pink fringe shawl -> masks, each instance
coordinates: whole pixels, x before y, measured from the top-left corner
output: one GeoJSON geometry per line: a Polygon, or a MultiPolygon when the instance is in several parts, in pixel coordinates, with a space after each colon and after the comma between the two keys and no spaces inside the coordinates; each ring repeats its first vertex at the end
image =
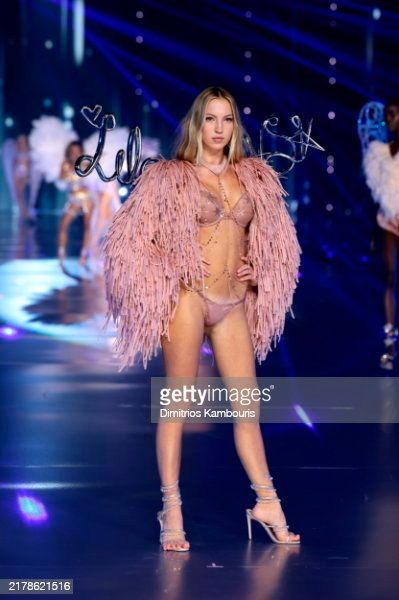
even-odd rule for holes
{"type": "MultiPolygon", "coordinates": [[[[139,362],[136,358],[140,354],[145,370],[150,359],[157,355],[161,336],[166,335],[169,339],[169,324],[177,308],[181,281],[190,286],[203,276],[200,250],[198,241],[199,181],[192,163],[175,159],[160,161],[152,165],[141,175],[133,192],[114,217],[103,244],[106,290],[108,304],[107,321],[113,316],[117,330],[115,350],[120,361],[120,370],[139,362]]],[[[252,338],[255,356],[260,364],[264,360],[272,344],[276,345],[283,331],[286,312],[290,309],[296,285],[301,252],[294,227],[283,199],[286,194],[275,171],[258,158],[245,158],[235,165],[236,173],[253,203],[254,215],[249,228],[248,257],[254,269],[258,284],[257,288],[248,288],[244,306],[252,338]]]]}

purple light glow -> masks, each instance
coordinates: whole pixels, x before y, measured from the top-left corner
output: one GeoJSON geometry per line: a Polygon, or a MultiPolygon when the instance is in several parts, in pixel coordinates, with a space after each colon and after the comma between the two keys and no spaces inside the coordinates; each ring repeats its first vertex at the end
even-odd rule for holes
{"type": "Polygon", "coordinates": [[[213,354],[212,350],[208,344],[206,343],[204,343],[201,348],[201,352],[203,355],[207,355],[209,356],[213,354]]]}
{"type": "Polygon", "coordinates": [[[0,337],[4,339],[14,339],[18,337],[19,331],[15,328],[11,326],[4,325],[0,327],[0,337]]]}
{"type": "Polygon", "coordinates": [[[18,507],[23,519],[27,523],[41,523],[48,520],[48,515],[43,503],[32,496],[20,495],[18,497],[18,507]]]}

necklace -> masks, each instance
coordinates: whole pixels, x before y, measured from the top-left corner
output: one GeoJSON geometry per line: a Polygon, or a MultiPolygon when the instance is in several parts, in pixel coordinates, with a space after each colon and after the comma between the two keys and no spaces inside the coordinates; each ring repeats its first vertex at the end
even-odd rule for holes
{"type": "Polygon", "coordinates": [[[217,177],[218,187],[220,191],[222,196],[223,202],[227,204],[229,210],[229,214],[233,215],[228,197],[225,189],[221,180],[221,176],[227,164],[227,157],[225,157],[220,165],[216,165],[216,167],[210,163],[206,163],[206,161],[202,161],[199,163],[210,171],[217,177]],[[218,168],[217,172],[216,173],[215,168],[218,168]],[[214,167],[213,169],[210,167],[214,167]]]}
{"type": "Polygon", "coordinates": [[[214,174],[218,176],[219,175],[224,171],[227,165],[227,158],[225,155],[221,163],[216,165],[208,162],[203,159],[200,161],[200,165],[204,166],[206,168],[214,174]]]}

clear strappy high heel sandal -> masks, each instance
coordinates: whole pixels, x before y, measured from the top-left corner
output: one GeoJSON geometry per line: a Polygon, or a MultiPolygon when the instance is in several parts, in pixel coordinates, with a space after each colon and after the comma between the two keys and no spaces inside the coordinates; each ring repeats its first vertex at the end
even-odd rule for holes
{"type": "Polygon", "coordinates": [[[181,497],[178,486],[178,479],[175,483],[160,487],[162,494],[163,492],[162,500],[164,504],[163,510],[159,511],[157,514],[157,518],[159,522],[161,531],[160,532],[160,543],[162,546],[163,550],[167,550],[181,552],[187,552],[190,548],[181,548],[177,547],[173,548],[165,548],[164,545],[168,543],[179,544],[186,542],[185,535],[186,532],[180,528],[164,528],[163,523],[163,519],[166,513],[175,506],[181,506],[182,504],[181,497]],[[170,494],[169,491],[176,487],[177,489],[175,492],[170,494]]]}
{"type": "MultiPolygon", "coordinates": [[[[261,520],[253,516],[251,509],[246,509],[246,514],[248,530],[248,536],[251,541],[252,537],[252,520],[258,522],[266,531],[273,542],[279,544],[283,544],[296,545],[300,544],[300,540],[292,540],[293,533],[288,532],[289,526],[285,524],[280,525],[276,524],[274,525],[261,520]],[[286,540],[278,539],[274,533],[279,530],[283,530],[287,531],[287,535],[286,540]]],[[[262,503],[281,502],[277,495],[276,490],[272,485],[261,485],[251,484],[250,486],[254,491],[260,490],[268,492],[268,496],[256,496],[256,503],[262,503]]],[[[268,477],[271,482],[274,477],[268,477]]]]}

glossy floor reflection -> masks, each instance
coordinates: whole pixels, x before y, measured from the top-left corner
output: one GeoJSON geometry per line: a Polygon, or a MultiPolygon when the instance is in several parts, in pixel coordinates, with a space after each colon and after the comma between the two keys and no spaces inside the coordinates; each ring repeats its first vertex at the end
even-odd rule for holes
{"type": "MultiPolygon", "coordinates": [[[[149,422],[149,376],[163,374],[161,356],[154,360],[148,373],[138,369],[119,374],[109,348],[112,332],[105,339],[101,333],[101,318],[104,302],[101,278],[80,272],[82,282],[61,274],[53,257],[51,227],[42,225],[24,230],[30,241],[25,244],[23,230],[3,227],[0,273],[2,325],[16,330],[2,338],[0,498],[1,529],[0,544],[0,578],[74,578],[74,597],[90,600],[114,599],[209,599],[272,600],[311,599],[392,600],[398,597],[399,484],[398,473],[399,427],[395,424],[357,425],[316,425],[313,430],[303,425],[262,425],[272,473],[292,530],[302,534],[301,547],[273,546],[262,529],[255,522],[253,541],[247,539],[245,508],[252,506],[255,498],[235,453],[231,425],[191,425],[186,428],[181,479],[185,527],[193,550],[188,554],[162,553],[158,545],[159,529],[155,513],[161,506],[154,447],[155,426],[149,422]]],[[[313,282],[307,282],[300,294],[296,324],[291,324],[283,345],[261,373],[309,374],[310,367],[301,370],[301,364],[313,365],[314,374],[324,374],[312,343],[304,335],[309,309],[317,323],[323,323],[324,312],[306,308],[313,282]]],[[[344,317],[333,348],[325,346],[325,353],[350,353],[350,348],[340,344],[338,334],[348,335],[344,317]]],[[[371,360],[368,346],[355,364],[367,370],[371,360]]],[[[202,373],[211,369],[211,356],[202,354],[202,373]]],[[[338,293],[327,301],[339,302],[338,293]]],[[[80,269],[72,258],[71,269],[80,269]]],[[[360,293],[354,285],[353,295],[360,293]]]]}

